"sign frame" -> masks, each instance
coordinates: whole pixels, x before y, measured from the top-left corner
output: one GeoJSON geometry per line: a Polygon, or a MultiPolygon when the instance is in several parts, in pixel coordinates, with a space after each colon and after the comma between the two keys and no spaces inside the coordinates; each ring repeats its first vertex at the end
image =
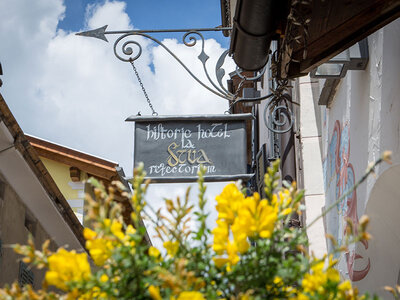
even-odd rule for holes
{"type": "MultiPolygon", "coordinates": [[[[250,113],[243,114],[203,115],[182,115],[178,116],[174,115],[162,116],[130,116],[124,121],[130,122],[134,122],[135,144],[135,150],[136,148],[136,123],[154,123],[158,122],[162,123],[175,122],[216,122],[223,121],[227,122],[232,121],[243,121],[244,125],[244,143],[246,143],[247,134],[246,131],[246,121],[254,119],[254,116],[250,113]]],[[[244,174],[226,175],[204,175],[204,181],[208,182],[235,181],[241,179],[248,182],[255,174],[242,173],[244,174]]],[[[146,177],[146,179],[150,179],[152,183],[174,183],[195,182],[199,179],[197,175],[195,176],[174,176],[168,177],[164,176],[154,177],[146,177]]],[[[244,157],[245,163],[246,165],[246,154],[249,149],[245,148],[244,157]]],[[[136,153],[134,153],[134,165],[136,162],[136,153]]]]}

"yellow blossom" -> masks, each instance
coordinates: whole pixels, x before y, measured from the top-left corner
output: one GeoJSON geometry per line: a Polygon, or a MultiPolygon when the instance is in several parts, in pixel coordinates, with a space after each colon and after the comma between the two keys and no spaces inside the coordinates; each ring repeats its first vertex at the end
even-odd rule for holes
{"type": "Polygon", "coordinates": [[[283,281],[281,277],[277,276],[276,275],[273,281],[274,284],[279,286],[280,285],[284,282],[283,281]]]}
{"type": "Polygon", "coordinates": [[[100,266],[104,265],[105,261],[111,256],[111,252],[113,248],[112,242],[108,240],[101,238],[96,238],[98,239],[91,240],[87,240],[86,243],[86,247],[89,251],[89,253],[93,260],[96,265],[100,266]]]}
{"type": "Polygon", "coordinates": [[[349,280],[347,280],[345,281],[340,284],[339,285],[338,287],[339,291],[344,292],[345,292],[351,289],[352,288],[351,283],[349,280]]]}
{"type": "Polygon", "coordinates": [[[323,260],[314,262],[309,273],[305,275],[302,281],[302,286],[304,292],[310,295],[321,294],[325,293],[325,289],[328,284],[338,284],[340,281],[340,277],[339,272],[335,269],[333,267],[336,263],[332,256],[330,256],[328,265],[325,269],[325,264],[323,260]]]}
{"type": "Polygon", "coordinates": [[[124,245],[126,246],[135,247],[136,244],[132,237],[136,232],[136,230],[132,225],[128,225],[125,232],[126,233],[123,238],[122,240],[124,245]]]}
{"type": "Polygon", "coordinates": [[[124,240],[125,236],[125,235],[122,231],[122,225],[119,221],[115,220],[113,220],[111,226],[110,231],[111,229],[112,234],[118,238],[120,240],[124,240]]]}
{"type": "Polygon", "coordinates": [[[130,235],[134,235],[136,232],[136,230],[131,224],[127,226],[126,230],[126,234],[130,235]]]}
{"type": "Polygon", "coordinates": [[[107,218],[103,220],[103,223],[106,228],[110,227],[111,223],[111,220],[108,218],[107,218]]]}
{"type": "Polygon", "coordinates": [[[160,294],[159,288],[154,286],[155,285],[150,285],[148,288],[149,293],[152,299],[155,300],[162,300],[162,298],[160,294]]]}
{"type": "MultiPolygon", "coordinates": [[[[262,238],[270,238],[275,227],[275,223],[278,217],[278,211],[277,207],[269,204],[267,200],[260,200],[260,197],[258,193],[254,193],[253,197],[247,197],[244,202],[242,208],[239,212],[232,229],[234,236],[238,234],[243,234],[245,231],[249,237],[254,237],[259,236],[262,238]]],[[[239,240],[244,238],[237,237],[239,240]]]]}
{"type": "Polygon", "coordinates": [[[230,261],[226,258],[219,257],[215,257],[213,258],[214,264],[218,267],[216,268],[220,268],[222,267],[228,262],[230,261]]]}
{"type": "Polygon", "coordinates": [[[91,240],[95,239],[97,235],[94,231],[90,229],[85,227],[83,231],[84,238],[87,240],[91,240]]]}
{"type": "Polygon", "coordinates": [[[217,203],[216,208],[218,212],[218,219],[224,219],[228,224],[232,224],[237,213],[240,209],[242,203],[244,199],[244,196],[234,183],[226,185],[225,187],[220,195],[216,196],[217,203]]]}
{"type": "Polygon", "coordinates": [[[284,209],[282,212],[283,215],[287,215],[291,213],[292,212],[292,208],[289,207],[289,208],[284,209]]]}
{"type": "MultiPolygon", "coordinates": [[[[78,297],[78,300],[92,300],[97,299],[95,300],[104,299],[110,299],[110,297],[108,297],[107,293],[100,291],[102,290],[98,287],[96,286],[91,289],[91,290],[84,294],[78,297]]],[[[76,297],[72,297],[71,299],[76,299],[76,297]]]]}
{"type": "Polygon", "coordinates": [[[229,236],[229,232],[228,225],[225,221],[221,220],[217,220],[217,227],[213,229],[212,234],[213,232],[214,238],[213,249],[217,254],[222,255],[226,249],[229,236]]]}
{"type": "Polygon", "coordinates": [[[239,262],[240,258],[238,255],[238,249],[235,243],[229,242],[228,241],[227,251],[229,263],[231,265],[235,265],[239,262]]]}
{"type": "Polygon", "coordinates": [[[103,274],[102,276],[101,274],[100,281],[101,282],[103,283],[108,281],[109,277],[105,274],[103,274]]]}
{"type": "Polygon", "coordinates": [[[161,255],[160,251],[156,248],[152,246],[151,246],[148,251],[149,255],[155,258],[157,258],[161,255]]]}
{"type": "Polygon", "coordinates": [[[68,289],[66,283],[74,281],[79,281],[84,280],[89,278],[91,273],[90,266],[88,262],[86,253],[82,253],[78,254],[74,251],[69,252],[62,248],[48,258],[49,268],[45,275],[45,279],[48,284],[53,285],[65,291],[68,289]]]}
{"type": "Polygon", "coordinates": [[[177,300],[205,300],[204,296],[199,292],[195,291],[183,291],[185,292],[181,292],[178,297],[177,300]]]}
{"type": "Polygon", "coordinates": [[[179,242],[177,241],[173,242],[171,241],[167,241],[163,243],[164,248],[167,250],[168,256],[169,254],[172,258],[173,257],[175,256],[179,249],[179,242]]]}

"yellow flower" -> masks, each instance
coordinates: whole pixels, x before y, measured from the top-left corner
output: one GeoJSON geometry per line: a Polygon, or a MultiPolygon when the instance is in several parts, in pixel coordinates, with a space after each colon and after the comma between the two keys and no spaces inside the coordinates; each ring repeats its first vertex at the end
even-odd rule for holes
{"type": "Polygon", "coordinates": [[[162,298],[160,294],[159,288],[154,286],[155,285],[150,285],[148,289],[150,295],[153,300],[162,300],[162,298]]]}
{"type": "Polygon", "coordinates": [[[88,228],[84,228],[83,233],[85,239],[88,240],[92,240],[96,238],[97,234],[92,230],[88,228]]]}
{"type": "Polygon", "coordinates": [[[222,267],[227,263],[230,261],[226,258],[219,257],[215,257],[213,258],[214,264],[218,267],[216,268],[220,268],[222,267]]]}
{"type": "Polygon", "coordinates": [[[111,223],[111,220],[107,218],[103,220],[103,223],[106,228],[110,227],[111,223]]]}
{"type": "Polygon", "coordinates": [[[100,281],[101,282],[103,283],[108,281],[109,279],[109,278],[106,274],[103,274],[102,276],[101,274],[100,281]]]}
{"type": "Polygon", "coordinates": [[[149,255],[155,258],[158,258],[160,255],[161,254],[159,250],[156,248],[152,246],[151,246],[148,251],[149,255]]]}
{"type": "Polygon", "coordinates": [[[274,280],[273,281],[274,284],[280,286],[283,282],[282,278],[278,276],[275,276],[274,280]]]}
{"type": "MultiPolygon", "coordinates": [[[[83,295],[79,296],[78,300],[92,300],[97,299],[95,300],[104,299],[110,299],[110,297],[104,292],[102,292],[100,288],[96,286],[97,287],[94,287],[83,295]]],[[[76,299],[76,297],[72,297],[71,299],[76,299]]]]}
{"type": "Polygon", "coordinates": [[[131,224],[127,226],[126,230],[126,234],[130,235],[134,235],[136,232],[136,230],[131,224]]]}
{"type": "MultiPolygon", "coordinates": [[[[124,245],[126,246],[130,246],[131,248],[135,247],[136,243],[133,239],[132,234],[133,236],[136,232],[136,230],[132,225],[128,225],[125,232],[126,233],[122,239],[124,245]]],[[[135,251],[135,249],[131,249],[134,251],[135,251]]],[[[121,237],[123,236],[121,235],[120,235],[121,237]]]]}
{"type": "Polygon", "coordinates": [[[104,265],[105,261],[111,256],[113,247],[112,242],[108,240],[102,238],[98,238],[98,239],[91,240],[87,240],[86,243],[86,247],[89,251],[89,253],[91,257],[96,265],[100,266],[104,265]]]}
{"type": "Polygon", "coordinates": [[[289,208],[284,209],[282,212],[283,215],[287,215],[291,213],[292,212],[292,208],[289,207],[289,208]]]}
{"type": "Polygon", "coordinates": [[[229,268],[231,265],[235,265],[240,261],[240,257],[238,255],[238,249],[236,244],[231,242],[228,242],[227,251],[229,263],[229,268]]]}
{"type": "Polygon", "coordinates": [[[117,237],[120,240],[124,240],[125,236],[125,235],[122,231],[122,224],[116,220],[114,219],[112,222],[111,228],[110,229],[113,235],[117,237]]]}
{"type": "Polygon", "coordinates": [[[167,241],[163,243],[164,248],[167,250],[168,256],[169,254],[172,258],[173,257],[175,256],[179,249],[179,242],[177,241],[173,242],[171,241],[167,241]]]}
{"type": "Polygon", "coordinates": [[[352,289],[351,281],[347,280],[343,282],[338,286],[339,291],[344,292],[345,292],[352,289]]]}
{"type": "Polygon", "coordinates": [[[204,296],[199,292],[195,291],[183,291],[185,292],[181,292],[178,297],[177,300],[205,300],[204,296]]]}
{"type": "Polygon", "coordinates": [[[217,227],[213,229],[212,234],[213,232],[214,238],[213,249],[217,254],[222,255],[226,249],[229,236],[229,232],[228,225],[225,221],[221,220],[217,220],[217,227]]]}
{"type": "Polygon", "coordinates": [[[74,251],[69,252],[62,248],[48,258],[49,268],[45,275],[45,279],[48,284],[53,285],[65,291],[69,290],[68,289],[66,283],[74,281],[79,281],[84,280],[89,278],[91,274],[90,267],[88,262],[86,253],[82,253],[78,254],[74,251]]]}
{"type": "Polygon", "coordinates": [[[239,212],[234,224],[232,226],[232,232],[236,241],[243,241],[244,239],[243,235],[245,234],[249,237],[255,237],[259,236],[262,238],[270,238],[275,227],[275,223],[278,218],[278,207],[269,204],[267,200],[260,200],[260,197],[258,193],[254,193],[253,197],[247,197],[244,201],[242,207],[239,212]]]}
{"type": "Polygon", "coordinates": [[[326,292],[326,288],[328,284],[339,284],[340,280],[339,272],[332,267],[335,265],[336,261],[332,259],[332,256],[329,257],[329,263],[325,270],[324,268],[325,264],[324,261],[316,261],[312,266],[310,272],[304,276],[302,283],[303,291],[311,295],[315,295],[315,293],[322,294],[326,292]]]}
{"type": "Polygon", "coordinates": [[[244,197],[242,193],[237,187],[234,183],[226,185],[225,187],[220,195],[216,196],[217,203],[216,208],[218,212],[218,219],[224,219],[228,224],[232,224],[237,213],[240,209],[242,203],[244,199],[244,197]]]}

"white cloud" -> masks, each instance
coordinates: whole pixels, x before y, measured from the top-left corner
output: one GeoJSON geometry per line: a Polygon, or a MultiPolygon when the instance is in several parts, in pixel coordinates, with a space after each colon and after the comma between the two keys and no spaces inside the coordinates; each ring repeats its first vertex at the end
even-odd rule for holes
{"type": "Polygon", "coordinates": [[[114,1],[111,2],[107,1],[102,4],[92,4],[87,6],[86,13],[86,22],[88,29],[95,29],[101,27],[105,25],[109,25],[108,30],[132,29],[131,21],[128,15],[125,11],[126,7],[126,2],[114,1]],[[105,20],[108,23],[104,23],[105,20]]]}
{"type": "MultiPolygon", "coordinates": [[[[11,2],[2,16],[0,35],[1,41],[9,41],[0,45],[1,59],[5,75],[3,92],[19,122],[26,132],[75,148],[120,162],[129,174],[131,172],[132,158],[132,134],[131,125],[124,122],[125,117],[140,111],[144,114],[151,113],[129,63],[120,62],[113,54],[113,42],[115,38],[108,36],[110,43],[107,44],[100,40],[82,37],[56,29],[57,22],[62,18],[65,9],[60,1],[51,0],[31,1],[16,0],[11,2]],[[10,32],[21,32],[17,36],[10,32]],[[29,12],[35,11],[36,15],[30,15],[29,12]]],[[[160,46],[150,45],[150,41],[140,37],[136,39],[143,45],[143,54],[135,63],[152,102],[159,114],[190,114],[223,113],[227,106],[226,100],[218,98],[195,82],[177,62],[160,46]],[[149,66],[151,59],[154,66],[154,74],[149,66]]],[[[111,30],[132,28],[132,23],[125,11],[126,4],[122,2],[106,2],[102,5],[92,5],[87,10],[87,23],[90,29],[96,28],[108,24],[111,30]]],[[[200,52],[200,44],[190,48],[174,40],[164,40],[165,44],[188,65],[191,70],[205,82],[205,77],[202,73],[202,66],[197,56],[200,52]]],[[[205,48],[210,57],[209,64],[211,70],[223,49],[215,40],[208,39],[205,48]]],[[[0,11],[5,11],[1,5],[0,11]]]]}
{"type": "MultiPolygon", "coordinates": [[[[3,85],[1,92],[9,105],[17,120],[25,132],[83,151],[119,162],[124,168],[128,177],[132,171],[133,139],[132,124],[124,122],[125,118],[140,111],[144,114],[151,113],[129,63],[120,62],[114,55],[112,46],[115,38],[108,36],[109,44],[97,39],[81,37],[62,30],[57,30],[57,24],[64,16],[65,8],[61,0],[15,0],[0,2],[0,60],[3,66],[3,85]]],[[[156,110],[161,114],[222,114],[227,108],[227,100],[220,99],[196,83],[172,57],[160,46],[155,45],[142,37],[137,37],[143,47],[143,54],[135,64],[156,110]],[[154,64],[154,73],[150,67],[150,63],[154,64]]],[[[134,24],[125,11],[126,6],[125,2],[107,1],[100,5],[89,6],[87,10],[86,29],[93,29],[108,24],[110,30],[134,28],[134,24]]],[[[199,42],[195,47],[188,47],[172,39],[163,41],[198,76],[205,82],[201,64],[197,57],[201,50],[199,42]]],[[[213,71],[217,58],[224,50],[214,39],[206,40],[205,50],[210,57],[208,64],[213,71]]],[[[179,192],[187,185],[159,186],[150,189],[150,199],[159,198],[174,189],[179,192]]]]}

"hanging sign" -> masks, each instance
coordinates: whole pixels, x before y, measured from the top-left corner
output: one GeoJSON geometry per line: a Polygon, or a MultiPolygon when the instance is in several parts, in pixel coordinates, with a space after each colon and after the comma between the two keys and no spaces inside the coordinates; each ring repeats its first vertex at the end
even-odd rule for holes
{"type": "Polygon", "coordinates": [[[135,121],[134,138],[134,161],[135,167],[139,162],[143,162],[147,177],[154,182],[191,182],[197,180],[197,174],[201,165],[206,168],[205,181],[222,181],[242,179],[249,179],[254,174],[247,174],[247,164],[246,159],[247,155],[246,138],[246,121],[252,118],[252,114],[234,114],[229,115],[181,116],[131,116],[126,121],[135,121]]]}

